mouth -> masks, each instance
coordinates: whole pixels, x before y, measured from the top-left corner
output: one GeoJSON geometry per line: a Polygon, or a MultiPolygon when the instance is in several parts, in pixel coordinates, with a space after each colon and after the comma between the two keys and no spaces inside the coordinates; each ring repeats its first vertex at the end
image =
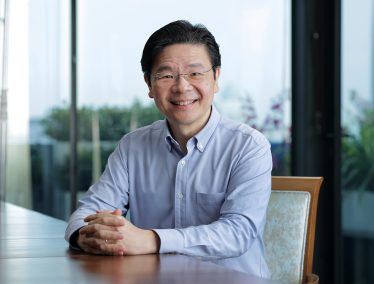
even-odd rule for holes
{"type": "Polygon", "coordinates": [[[193,99],[195,100],[191,100],[175,101],[171,101],[171,104],[178,106],[184,106],[191,105],[197,101],[199,100],[197,99],[193,99]]]}

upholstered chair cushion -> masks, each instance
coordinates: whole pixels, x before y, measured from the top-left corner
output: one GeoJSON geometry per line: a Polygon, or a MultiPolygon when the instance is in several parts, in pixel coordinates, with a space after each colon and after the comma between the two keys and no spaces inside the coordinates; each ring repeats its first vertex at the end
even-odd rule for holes
{"type": "Polygon", "coordinates": [[[266,259],[270,270],[272,274],[272,279],[281,281],[286,283],[297,284],[302,283],[306,235],[307,234],[308,216],[309,208],[311,197],[309,192],[297,191],[284,191],[272,190],[271,196],[267,212],[267,219],[265,227],[264,236],[266,259]]]}

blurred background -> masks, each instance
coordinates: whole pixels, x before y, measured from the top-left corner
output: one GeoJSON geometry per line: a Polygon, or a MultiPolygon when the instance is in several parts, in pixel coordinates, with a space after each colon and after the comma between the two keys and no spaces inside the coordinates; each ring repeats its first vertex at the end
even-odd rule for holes
{"type": "Polygon", "coordinates": [[[100,175],[105,166],[107,158],[122,136],[130,131],[163,118],[149,98],[140,65],[142,50],[147,39],[158,28],[176,19],[186,19],[193,23],[202,23],[212,32],[220,46],[222,57],[220,92],[216,94],[215,104],[222,114],[250,125],[262,131],[271,142],[274,166],[273,175],[317,175],[325,177],[319,206],[314,269],[324,283],[374,283],[374,221],[372,217],[374,200],[374,2],[370,0],[297,1],[281,0],[191,1],[180,3],[174,1],[126,0],[1,0],[1,7],[1,98],[1,198],[8,201],[67,221],[76,205],[76,201],[100,175]]]}

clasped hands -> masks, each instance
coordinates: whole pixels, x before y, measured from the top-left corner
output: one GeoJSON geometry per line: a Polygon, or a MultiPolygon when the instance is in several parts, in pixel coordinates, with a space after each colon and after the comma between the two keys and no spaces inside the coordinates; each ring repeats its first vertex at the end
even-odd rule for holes
{"type": "Polygon", "coordinates": [[[117,255],[132,255],[158,253],[160,244],[159,236],[154,231],[141,229],[135,226],[121,215],[121,209],[117,209],[113,211],[97,211],[97,213],[88,216],[83,220],[88,223],[88,224],[79,230],[79,235],[77,240],[79,247],[86,252],[94,254],[117,255]]]}

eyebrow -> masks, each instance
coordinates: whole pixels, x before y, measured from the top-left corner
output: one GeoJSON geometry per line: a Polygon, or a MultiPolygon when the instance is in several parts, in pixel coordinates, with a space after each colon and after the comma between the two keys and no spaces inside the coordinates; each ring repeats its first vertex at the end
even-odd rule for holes
{"type": "Polygon", "coordinates": [[[158,67],[155,71],[157,72],[155,72],[156,74],[164,71],[172,71],[172,68],[169,66],[163,65],[165,66],[162,66],[158,67]]]}
{"type": "Polygon", "coordinates": [[[205,67],[203,64],[199,63],[192,63],[186,66],[190,67],[205,67]]]}
{"type": "MultiPolygon", "coordinates": [[[[160,73],[166,71],[173,71],[173,68],[167,65],[162,65],[164,66],[160,66],[157,68],[155,73],[160,73]]],[[[190,63],[192,64],[188,64],[187,67],[189,68],[193,67],[191,68],[200,67],[204,67],[204,65],[200,63],[190,63]]]]}

